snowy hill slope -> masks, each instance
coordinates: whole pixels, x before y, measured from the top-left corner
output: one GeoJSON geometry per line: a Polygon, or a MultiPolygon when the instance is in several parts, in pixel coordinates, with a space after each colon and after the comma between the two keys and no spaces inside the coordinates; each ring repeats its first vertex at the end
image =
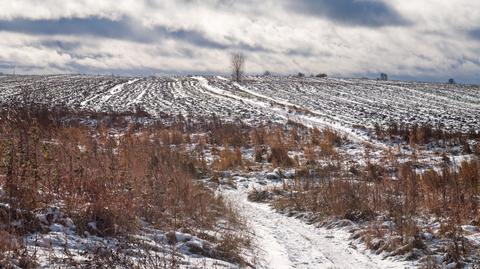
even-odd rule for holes
{"type": "Polygon", "coordinates": [[[289,119],[307,124],[332,126],[341,129],[350,130],[354,127],[364,126],[371,127],[375,123],[384,124],[390,122],[444,124],[446,128],[467,131],[471,129],[480,130],[480,122],[477,118],[480,113],[480,87],[472,86],[403,82],[350,79],[326,79],[283,77],[250,77],[240,84],[234,83],[221,77],[156,77],[134,78],[101,76],[57,75],[53,76],[7,76],[0,78],[0,99],[3,103],[15,100],[24,92],[32,91],[36,101],[57,105],[66,105],[74,109],[100,111],[114,111],[121,112],[141,109],[156,117],[166,114],[198,117],[216,115],[225,120],[241,120],[252,124],[270,121],[285,121],[289,119]]]}

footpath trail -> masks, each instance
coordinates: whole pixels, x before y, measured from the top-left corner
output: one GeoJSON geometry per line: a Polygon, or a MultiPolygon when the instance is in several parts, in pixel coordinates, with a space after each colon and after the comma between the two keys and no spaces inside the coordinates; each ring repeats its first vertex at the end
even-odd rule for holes
{"type": "Polygon", "coordinates": [[[362,251],[360,247],[356,249],[349,244],[349,233],[338,229],[329,230],[309,225],[301,220],[283,215],[274,211],[266,204],[247,201],[247,192],[255,183],[247,183],[237,189],[223,191],[225,197],[235,204],[238,210],[245,218],[255,234],[257,245],[260,249],[260,265],[256,268],[273,269],[295,268],[300,269],[315,268],[364,269],[386,269],[415,268],[406,263],[385,259],[377,255],[368,254],[368,250],[362,251]]]}

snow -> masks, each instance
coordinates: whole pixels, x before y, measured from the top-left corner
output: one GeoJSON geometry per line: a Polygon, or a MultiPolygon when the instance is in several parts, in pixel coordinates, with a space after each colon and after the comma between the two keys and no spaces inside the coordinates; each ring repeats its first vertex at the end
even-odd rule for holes
{"type": "Polygon", "coordinates": [[[153,77],[139,78],[100,76],[61,75],[59,76],[36,76],[0,77],[0,103],[12,102],[20,95],[22,85],[30,85],[34,88],[44,89],[44,93],[38,95],[36,101],[54,105],[65,104],[74,109],[84,109],[96,111],[108,111],[113,110],[118,112],[133,111],[138,106],[155,117],[159,117],[162,113],[195,117],[207,117],[214,114],[226,121],[234,121],[238,119],[251,124],[267,122],[285,122],[289,119],[312,126],[322,126],[335,128],[358,140],[365,140],[365,134],[358,128],[361,126],[372,127],[374,123],[385,124],[390,122],[444,124],[445,128],[466,131],[471,129],[480,130],[480,122],[477,118],[480,113],[480,87],[470,85],[450,85],[435,83],[426,83],[391,81],[380,81],[357,79],[328,79],[281,77],[247,77],[243,83],[232,82],[224,77],[153,77]]]}
{"type": "MultiPolygon", "coordinates": [[[[72,75],[41,76],[0,77],[0,103],[12,102],[18,98],[21,86],[45,87],[45,94],[40,94],[36,99],[41,102],[54,105],[63,104],[75,109],[83,109],[95,111],[130,111],[139,106],[154,117],[159,117],[163,113],[201,118],[216,115],[225,121],[234,121],[238,119],[253,125],[266,122],[285,122],[289,120],[311,127],[329,127],[347,136],[356,145],[364,143],[373,144],[378,149],[386,148],[383,142],[374,141],[359,126],[371,127],[375,123],[385,124],[389,122],[445,124],[446,128],[467,131],[471,129],[480,130],[480,89],[476,86],[449,85],[408,82],[391,82],[351,79],[331,79],[264,77],[249,77],[245,83],[235,83],[223,77],[165,77],[133,78],[100,76],[96,77],[72,75]]],[[[350,234],[345,228],[327,228],[310,225],[299,219],[285,216],[271,209],[269,205],[247,201],[247,192],[253,188],[273,186],[281,175],[276,171],[250,177],[233,177],[239,183],[237,189],[222,188],[221,192],[238,210],[248,222],[256,236],[256,243],[261,250],[259,268],[369,268],[414,268],[415,264],[375,255],[365,248],[351,243],[350,234]]],[[[102,239],[86,233],[84,238],[74,234],[75,226],[72,220],[64,217],[57,209],[53,208],[37,216],[49,233],[32,235],[27,241],[31,246],[48,254],[53,244],[53,251],[60,257],[66,247],[81,252],[89,246],[116,244],[115,240],[102,239]]],[[[200,268],[235,268],[234,265],[188,253],[190,248],[201,248],[209,244],[193,235],[176,232],[175,237],[185,261],[192,266],[200,268]]],[[[138,236],[150,244],[166,249],[165,232],[151,230],[138,236]]],[[[463,226],[464,231],[469,232],[469,239],[480,244],[480,233],[472,226],[463,226]]],[[[469,156],[453,156],[454,163],[469,160],[469,156]]],[[[363,147],[359,146],[351,150],[352,155],[362,153],[363,147]]],[[[95,221],[87,225],[92,233],[97,229],[95,221]]],[[[287,171],[284,176],[293,178],[295,171],[287,171]]],[[[432,164],[435,160],[430,153],[426,158],[432,164]]],[[[431,239],[433,234],[425,234],[425,238],[431,239]]],[[[211,154],[205,154],[211,163],[211,154]]]]}
{"type": "MultiPolygon", "coordinates": [[[[130,235],[138,244],[126,244],[118,238],[94,236],[87,232],[82,236],[77,234],[72,220],[68,218],[57,208],[49,208],[45,213],[36,215],[38,219],[47,231],[30,234],[25,237],[25,242],[30,252],[35,254],[39,264],[38,268],[51,268],[53,261],[67,263],[61,268],[77,268],[68,262],[88,263],[97,251],[107,249],[133,262],[142,260],[146,256],[166,262],[170,261],[173,251],[173,247],[167,240],[168,233],[149,227],[147,223],[143,222],[141,232],[130,235]],[[63,225],[55,221],[65,223],[63,225]]],[[[175,254],[178,259],[179,269],[206,268],[239,268],[234,264],[192,253],[191,249],[201,249],[207,252],[212,248],[212,244],[195,236],[185,233],[175,232],[175,254]]],[[[92,230],[96,230],[96,222],[87,223],[92,230]]]]}
{"type": "Polygon", "coordinates": [[[259,183],[263,179],[255,178],[249,178],[235,189],[225,189],[221,192],[231,203],[236,205],[238,210],[245,218],[256,235],[256,243],[261,251],[260,265],[256,268],[269,269],[296,268],[300,269],[315,268],[369,269],[382,268],[414,268],[416,265],[384,258],[371,254],[366,250],[359,247],[353,247],[349,243],[350,234],[346,230],[336,229],[328,229],[307,224],[301,220],[277,213],[266,204],[251,202],[247,200],[247,192],[253,188],[259,188],[259,183]]]}

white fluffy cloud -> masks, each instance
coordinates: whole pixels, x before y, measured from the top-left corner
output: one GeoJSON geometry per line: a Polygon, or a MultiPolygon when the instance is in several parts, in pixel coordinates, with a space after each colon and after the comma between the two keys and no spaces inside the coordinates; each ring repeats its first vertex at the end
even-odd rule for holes
{"type": "Polygon", "coordinates": [[[468,82],[480,83],[480,2],[465,0],[426,0],[416,1],[394,0],[266,0],[262,1],[206,0],[101,0],[18,0],[14,1],[0,0],[0,71],[9,72],[14,65],[23,73],[52,73],[67,72],[136,74],[191,73],[228,73],[230,51],[241,51],[247,55],[248,72],[258,73],[268,70],[281,74],[325,72],[336,76],[373,76],[380,72],[388,72],[391,77],[442,81],[452,77],[468,82]]]}

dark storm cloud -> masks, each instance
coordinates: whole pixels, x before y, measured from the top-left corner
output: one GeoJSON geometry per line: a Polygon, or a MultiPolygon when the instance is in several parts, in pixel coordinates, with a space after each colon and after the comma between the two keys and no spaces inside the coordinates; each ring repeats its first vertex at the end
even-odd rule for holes
{"type": "Polygon", "coordinates": [[[145,67],[132,69],[130,68],[97,68],[76,63],[72,63],[67,65],[68,69],[76,73],[93,75],[97,74],[101,74],[105,75],[108,74],[112,74],[124,76],[137,76],[162,75],[189,75],[193,74],[198,75],[211,75],[211,72],[202,72],[194,69],[188,70],[176,70],[172,69],[152,68],[145,67]]]}
{"type": "Polygon", "coordinates": [[[288,6],[298,12],[309,15],[323,17],[336,22],[348,25],[357,26],[376,27],[396,25],[404,25],[409,23],[404,18],[393,9],[385,3],[373,0],[297,0],[295,1],[288,1],[288,6]]]}
{"type": "Polygon", "coordinates": [[[464,56],[460,57],[462,58],[456,59],[456,62],[450,65],[450,68],[453,69],[457,69],[467,64],[471,64],[480,67],[480,58],[478,59],[473,58],[464,56]]]}
{"type": "Polygon", "coordinates": [[[219,49],[225,49],[229,46],[206,38],[203,34],[199,32],[186,30],[182,30],[170,31],[163,27],[158,26],[154,28],[153,34],[157,34],[170,37],[171,38],[184,41],[193,44],[197,46],[204,47],[219,49]]]}
{"type": "Polygon", "coordinates": [[[235,38],[228,36],[226,36],[225,39],[231,44],[230,47],[231,48],[243,51],[256,52],[272,52],[272,49],[269,49],[262,45],[258,44],[253,44],[253,45],[245,43],[246,42],[238,42],[235,38]]]}
{"type": "MultiPolygon", "coordinates": [[[[171,30],[162,26],[157,26],[150,28],[142,26],[137,22],[124,18],[120,20],[112,20],[94,17],[88,18],[66,18],[51,20],[42,19],[36,20],[21,19],[9,20],[0,20],[0,31],[16,32],[21,33],[37,35],[50,35],[91,36],[105,38],[118,39],[146,43],[152,43],[165,38],[179,40],[192,44],[196,46],[220,49],[226,49],[227,45],[208,39],[202,32],[187,30],[171,30]]],[[[51,43],[46,46],[61,46],[66,44],[51,43]]]]}
{"type": "Polygon", "coordinates": [[[35,65],[17,64],[19,63],[8,61],[4,61],[0,60],[0,72],[7,74],[9,74],[13,73],[15,69],[29,70],[33,70],[38,67],[35,65]]]}
{"type": "MultiPolygon", "coordinates": [[[[99,18],[88,18],[84,19],[76,18],[61,18],[63,19],[48,20],[44,19],[34,20],[25,19],[5,20],[0,20],[0,30],[5,31],[41,35],[82,35],[101,36],[111,38],[123,38],[128,39],[134,33],[127,24],[121,21],[115,21],[99,18]]],[[[139,38],[136,34],[133,38],[139,38]]]]}
{"type": "Polygon", "coordinates": [[[13,69],[15,67],[15,63],[10,61],[1,61],[0,59],[0,69],[13,69]]]}
{"type": "MultiPolygon", "coordinates": [[[[225,43],[215,41],[206,37],[204,33],[198,31],[181,29],[177,30],[172,30],[163,26],[145,27],[134,21],[127,18],[119,20],[112,20],[94,17],[88,18],[75,18],[48,20],[29,20],[25,19],[5,20],[0,20],[0,31],[14,32],[35,35],[58,35],[81,36],[91,36],[105,38],[125,40],[143,43],[154,43],[163,39],[171,39],[185,42],[195,46],[213,49],[234,49],[253,52],[265,52],[272,51],[258,44],[253,45],[237,41],[233,38],[229,37],[225,37],[225,43]]],[[[42,45],[47,47],[56,48],[64,50],[71,50],[80,46],[80,44],[71,42],[49,41],[45,41],[42,45]]]]}
{"type": "Polygon", "coordinates": [[[49,48],[51,48],[63,51],[71,51],[81,47],[81,44],[77,42],[72,42],[57,40],[43,40],[39,42],[38,41],[38,45],[49,48]]]}
{"type": "Polygon", "coordinates": [[[477,29],[472,30],[469,32],[469,36],[475,39],[480,40],[480,28],[475,28],[477,29]]]}
{"type": "Polygon", "coordinates": [[[30,46],[42,49],[46,48],[54,50],[62,54],[68,54],[73,60],[86,59],[88,58],[93,59],[105,59],[110,58],[115,56],[111,53],[105,53],[107,52],[99,53],[77,53],[78,49],[82,47],[82,44],[78,42],[74,42],[58,40],[52,40],[43,40],[29,44],[30,46]]]}

